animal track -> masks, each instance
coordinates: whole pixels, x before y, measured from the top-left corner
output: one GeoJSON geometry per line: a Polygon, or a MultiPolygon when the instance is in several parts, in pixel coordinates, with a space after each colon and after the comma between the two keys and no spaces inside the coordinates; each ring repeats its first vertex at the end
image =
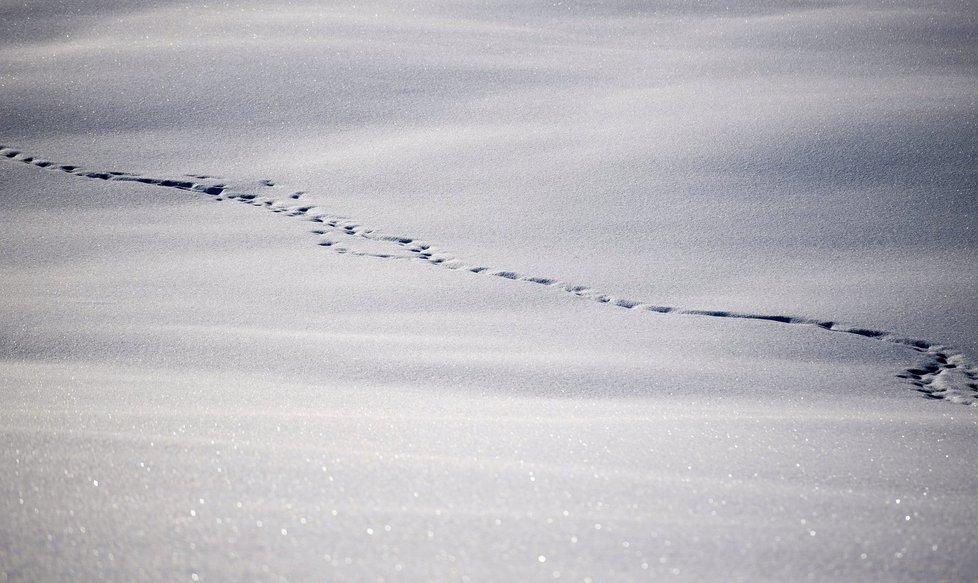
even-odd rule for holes
{"type": "Polygon", "coordinates": [[[470,264],[430,244],[415,238],[382,233],[344,217],[333,215],[316,206],[294,203],[306,193],[294,192],[285,201],[258,194],[266,189],[281,189],[280,184],[265,179],[254,185],[256,192],[248,192],[205,174],[185,175],[194,180],[153,178],[125,172],[89,171],[75,165],[61,164],[27,155],[13,148],[0,145],[0,158],[31,165],[43,169],[91,179],[120,182],[133,182],[213,196],[218,200],[236,201],[314,223],[316,227],[311,232],[319,238],[318,245],[340,254],[391,260],[417,261],[444,268],[545,286],[591,301],[629,310],[702,317],[764,321],[784,325],[807,326],[827,331],[852,335],[903,346],[919,355],[919,363],[898,374],[927,397],[978,407],[978,367],[968,361],[963,354],[929,341],[902,337],[886,331],[843,325],[833,321],[790,316],[714,310],[683,309],[610,296],[589,287],[548,278],[470,264]]]}

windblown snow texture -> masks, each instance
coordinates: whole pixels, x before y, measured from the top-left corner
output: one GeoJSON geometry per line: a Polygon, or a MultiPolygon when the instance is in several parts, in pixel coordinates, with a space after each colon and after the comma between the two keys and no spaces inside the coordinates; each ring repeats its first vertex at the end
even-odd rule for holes
{"type": "Polygon", "coordinates": [[[381,259],[417,261],[444,268],[546,286],[594,302],[630,310],[699,317],[758,320],[783,325],[805,326],[827,331],[843,333],[903,346],[917,354],[919,359],[897,376],[907,381],[928,398],[978,406],[978,367],[960,352],[930,341],[904,337],[884,330],[848,325],[832,321],[798,316],[714,310],[689,309],[615,297],[585,285],[467,262],[418,238],[389,234],[364,226],[349,218],[331,214],[320,207],[301,203],[304,192],[294,192],[282,199],[265,194],[265,190],[281,188],[274,180],[262,180],[252,192],[232,186],[216,177],[196,174],[175,178],[159,178],[118,171],[87,170],[75,164],[58,163],[31,155],[7,146],[0,146],[0,159],[19,162],[39,168],[97,180],[139,183],[207,195],[220,200],[236,201],[311,222],[317,225],[311,232],[318,237],[318,245],[336,253],[381,259]]]}

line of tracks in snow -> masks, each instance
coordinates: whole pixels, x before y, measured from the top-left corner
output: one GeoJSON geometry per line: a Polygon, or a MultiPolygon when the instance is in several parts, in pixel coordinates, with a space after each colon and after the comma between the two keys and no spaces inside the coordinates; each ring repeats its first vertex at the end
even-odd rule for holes
{"type": "Polygon", "coordinates": [[[918,355],[918,361],[898,375],[926,397],[978,407],[978,367],[968,361],[964,354],[933,342],[905,337],[883,330],[847,325],[833,321],[796,316],[732,311],[688,309],[611,296],[589,286],[467,262],[427,242],[413,237],[394,235],[366,227],[351,219],[329,213],[326,209],[303,203],[304,193],[294,192],[281,198],[271,195],[280,190],[273,180],[264,180],[244,188],[230,185],[221,179],[205,175],[187,175],[176,178],[157,178],[127,172],[91,170],[72,164],[59,163],[25,153],[12,147],[0,146],[0,160],[23,163],[41,169],[95,180],[136,183],[189,192],[221,200],[234,201],[310,222],[319,245],[335,253],[389,260],[416,261],[446,269],[462,271],[547,287],[590,301],[622,309],[688,316],[762,321],[777,325],[805,326],[824,331],[852,335],[903,346],[918,355]]]}

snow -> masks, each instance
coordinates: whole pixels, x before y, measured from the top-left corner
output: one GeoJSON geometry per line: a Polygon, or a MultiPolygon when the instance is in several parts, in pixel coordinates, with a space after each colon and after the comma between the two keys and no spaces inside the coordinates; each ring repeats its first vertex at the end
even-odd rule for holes
{"type": "Polygon", "coordinates": [[[975,507],[978,247],[974,226],[974,21],[967,3],[833,5],[674,3],[238,3],[204,7],[120,2],[0,7],[0,91],[6,108],[0,123],[0,473],[0,578],[7,580],[646,580],[970,580],[978,566],[975,507]]]}

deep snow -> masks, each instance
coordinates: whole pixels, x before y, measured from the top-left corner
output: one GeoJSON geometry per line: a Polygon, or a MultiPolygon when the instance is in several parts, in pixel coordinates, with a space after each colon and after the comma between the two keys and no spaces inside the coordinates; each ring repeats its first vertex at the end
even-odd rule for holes
{"type": "Polygon", "coordinates": [[[925,395],[973,402],[976,314],[974,10],[966,3],[836,4],[530,3],[358,4],[249,2],[205,7],[120,1],[0,6],[0,198],[0,473],[0,576],[10,580],[638,580],[667,575],[683,580],[970,580],[978,570],[975,505],[978,409],[925,395]],[[928,341],[923,352],[859,330],[928,341]]]}

